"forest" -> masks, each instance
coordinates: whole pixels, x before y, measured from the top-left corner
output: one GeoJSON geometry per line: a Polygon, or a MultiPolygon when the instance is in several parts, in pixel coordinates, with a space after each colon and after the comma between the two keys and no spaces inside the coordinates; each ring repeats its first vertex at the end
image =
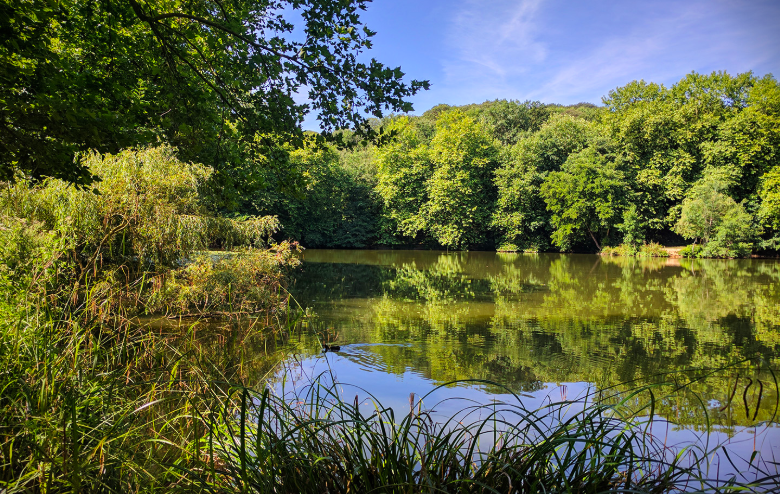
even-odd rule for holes
{"type": "Polygon", "coordinates": [[[637,254],[645,244],[694,245],[687,255],[703,257],[744,257],[756,252],[774,252],[780,245],[780,87],[772,76],[691,73],[669,88],[637,80],[609,92],[602,107],[584,103],[567,106],[527,101],[499,100],[457,107],[438,105],[419,116],[395,115],[371,123],[383,126],[392,137],[384,146],[362,145],[355,138],[352,149],[316,145],[312,135],[306,147],[287,151],[283,143],[278,148],[300,180],[299,189],[287,194],[276,193],[279,184],[269,175],[265,191],[241,197],[236,209],[242,213],[279,215],[283,234],[307,247],[415,247],[469,250],[592,252],[623,245],[624,253],[637,254]]]}

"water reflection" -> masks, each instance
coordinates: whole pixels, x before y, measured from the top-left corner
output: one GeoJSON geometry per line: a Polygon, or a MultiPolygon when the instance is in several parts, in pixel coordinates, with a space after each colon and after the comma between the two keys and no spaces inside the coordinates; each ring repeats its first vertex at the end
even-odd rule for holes
{"type": "Polygon", "coordinates": [[[780,262],[759,260],[688,260],[609,258],[586,255],[450,253],[423,251],[364,251],[306,250],[304,268],[295,284],[294,295],[303,306],[313,306],[320,319],[317,327],[338,333],[340,343],[371,344],[360,351],[364,369],[401,376],[411,372],[436,384],[462,379],[489,379],[521,392],[537,392],[552,383],[592,383],[602,388],[630,382],[626,387],[661,381],[682,383],[702,376],[687,369],[721,368],[750,357],[753,361],[695,382],[673,398],[658,401],[657,410],[679,423],[697,428],[712,420],[725,430],[773,420],[778,392],[768,366],[776,366],[780,348],[780,262]]]}

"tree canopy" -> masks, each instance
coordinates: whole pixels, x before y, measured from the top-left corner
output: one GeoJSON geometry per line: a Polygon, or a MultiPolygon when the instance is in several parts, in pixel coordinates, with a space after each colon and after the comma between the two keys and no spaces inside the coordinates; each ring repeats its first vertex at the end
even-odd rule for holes
{"type": "MultiPolygon", "coordinates": [[[[670,87],[636,80],[610,92],[601,107],[582,103],[569,106],[502,100],[462,106],[438,105],[419,116],[395,116],[380,121],[394,136],[390,142],[341,153],[336,161],[321,169],[333,174],[329,180],[352,180],[354,189],[374,187],[374,194],[362,193],[346,202],[361,207],[373,221],[363,223],[361,244],[422,246],[468,249],[592,251],[625,243],[628,252],[640,252],[646,242],[681,243],[695,241],[701,255],[720,257],[744,256],[758,249],[777,249],[780,245],[778,150],[780,146],[780,87],[774,77],[718,72],[707,75],[691,73],[670,87]],[[362,163],[360,176],[337,171],[353,167],[356,159],[362,163]]],[[[319,216],[313,212],[294,222],[314,234],[319,216]]],[[[318,179],[322,189],[309,197],[327,197],[331,189],[318,179]]],[[[277,210],[266,209],[249,214],[277,214],[277,210]]],[[[291,211],[281,200],[278,211],[291,211]]],[[[323,210],[338,203],[335,195],[323,210]]],[[[338,231],[349,231],[352,226],[345,224],[338,231]]]]}
{"type": "Polygon", "coordinates": [[[390,68],[373,59],[363,62],[360,54],[371,47],[372,32],[358,17],[370,0],[130,0],[110,3],[87,0],[8,0],[0,6],[0,173],[7,180],[18,171],[37,177],[52,176],[83,184],[93,179],[88,170],[73,155],[79,151],[115,152],[125,147],[163,141],[178,147],[183,158],[243,174],[246,160],[274,139],[303,144],[300,124],[307,113],[315,111],[326,137],[339,128],[354,128],[359,136],[372,137],[376,133],[367,123],[367,117],[381,117],[386,111],[407,112],[413,109],[407,98],[429,85],[427,81],[405,82],[401,68],[390,68]]]}

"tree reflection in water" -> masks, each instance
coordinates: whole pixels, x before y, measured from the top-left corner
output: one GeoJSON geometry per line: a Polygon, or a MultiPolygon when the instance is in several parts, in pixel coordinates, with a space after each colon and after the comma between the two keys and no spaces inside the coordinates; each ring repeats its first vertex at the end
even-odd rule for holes
{"type": "MultiPolygon", "coordinates": [[[[780,263],[769,260],[704,260],[613,258],[589,255],[511,254],[472,252],[308,250],[293,293],[303,306],[312,306],[319,317],[318,325],[339,333],[339,343],[383,343],[368,347],[382,363],[381,371],[400,375],[410,369],[436,383],[467,379],[489,379],[519,391],[538,391],[550,383],[589,382],[603,389],[614,387],[625,389],[656,382],[693,383],[656,404],[656,411],[682,425],[700,428],[711,420],[727,433],[728,429],[773,420],[778,393],[770,368],[776,369],[780,352],[780,263]],[[728,368],[709,376],[707,369],[728,368]]],[[[658,390],[673,391],[675,383],[658,390]]]]}

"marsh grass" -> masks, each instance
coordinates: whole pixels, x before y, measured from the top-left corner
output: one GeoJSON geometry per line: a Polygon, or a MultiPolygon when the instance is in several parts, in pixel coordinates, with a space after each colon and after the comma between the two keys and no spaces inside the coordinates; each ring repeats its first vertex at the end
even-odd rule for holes
{"type": "Polygon", "coordinates": [[[118,156],[89,154],[80,157],[101,180],[92,192],[59,181],[0,183],[0,492],[124,492],[170,490],[181,484],[180,467],[194,461],[189,449],[200,430],[193,418],[193,406],[207,406],[195,396],[224,397],[227,383],[241,383],[270,365],[262,359],[245,359],[247,345],[266,345],[295,325],[296,312],[288,306],[284,272],[297,264],[295,244],[268,245],[268,237],[279,226],[275,218],[226,219],[210,213],[202,204],[199,189],[211,170],[176,160],[174,149],[166,147],[122,151],[118,156]],[[197,251],[214,244],[244,248],[225,259],[194,258],[197,251]],[[154,328],[139,321],[139,314],[184,317],[185,324],[154,328]],[[200,319],[218,312],[225,324],[204,332],[200,319]],[[249,325],[238,323],[250,314],[256,315],[249,325]]]}
{"type": "Polygon", "coordinates": [[[603,256],[638,257],[643,258],[658,257],[662,258],[669,257],[669,253],[660,244],[653,242],[635,246],[634,245],[622,244],[615,247],[605,246],[602,249],[599,254],[603,256]]]}
{"type": "Polygon", "coordinates": [[[261,317],[248,322],[231,320],[207,329],[198,321],[156,328],[116,315],[110,320],[91,317],[83,310],[58,314],[49,307],[31,307],[11,313],[6,304],[0,328],[0,374],[3,380],[0,395],[0,492],[168,492],[183,484],[183,473],[199,466],[198,438],[207,430],[197,418],[228,402],[230,385],[261,382],[280,356],[272,351],[285,337],[297,324],[293,316],[270,323],[261,317]]]}
{"type": "MultiPolygon", "coordinates": [[[[412,395],[407,413],[386,407],[364,390],[355,390],[365,398],[347,399],[344,389],[356,389],[336,382],[327,386],[322,376],[294,394],[276,397],[268,388],[260,392],[238,387],[230,395],[233,405],[216,416],[204,418],[209,430],[208,442],[219,457],[206,477],[219,481],[212,488],[238,492],[355,492],[410,493],[447,492],[470,493],[583,492],[666,492],[761,491],[778,487],[777,464],[750,460],[752,481],[708,479],[707,458],[716,451],[699,444],[677,449],[666,446],[665,439],[652,433],[658,385],[639,387],[626,393],[607,390],[575,400],[552,401],[534,410],[524,407],[522,397],[505,390],[510,400],[483,405],[465,401],[461,412],[451,417],[442,417],[434,411],[441,403],[426,408],[425,402],[433,400],[436,390],[417,399],[412,395]]],[[[501,385],[479,381],[458,384],[501,385]]]]}

